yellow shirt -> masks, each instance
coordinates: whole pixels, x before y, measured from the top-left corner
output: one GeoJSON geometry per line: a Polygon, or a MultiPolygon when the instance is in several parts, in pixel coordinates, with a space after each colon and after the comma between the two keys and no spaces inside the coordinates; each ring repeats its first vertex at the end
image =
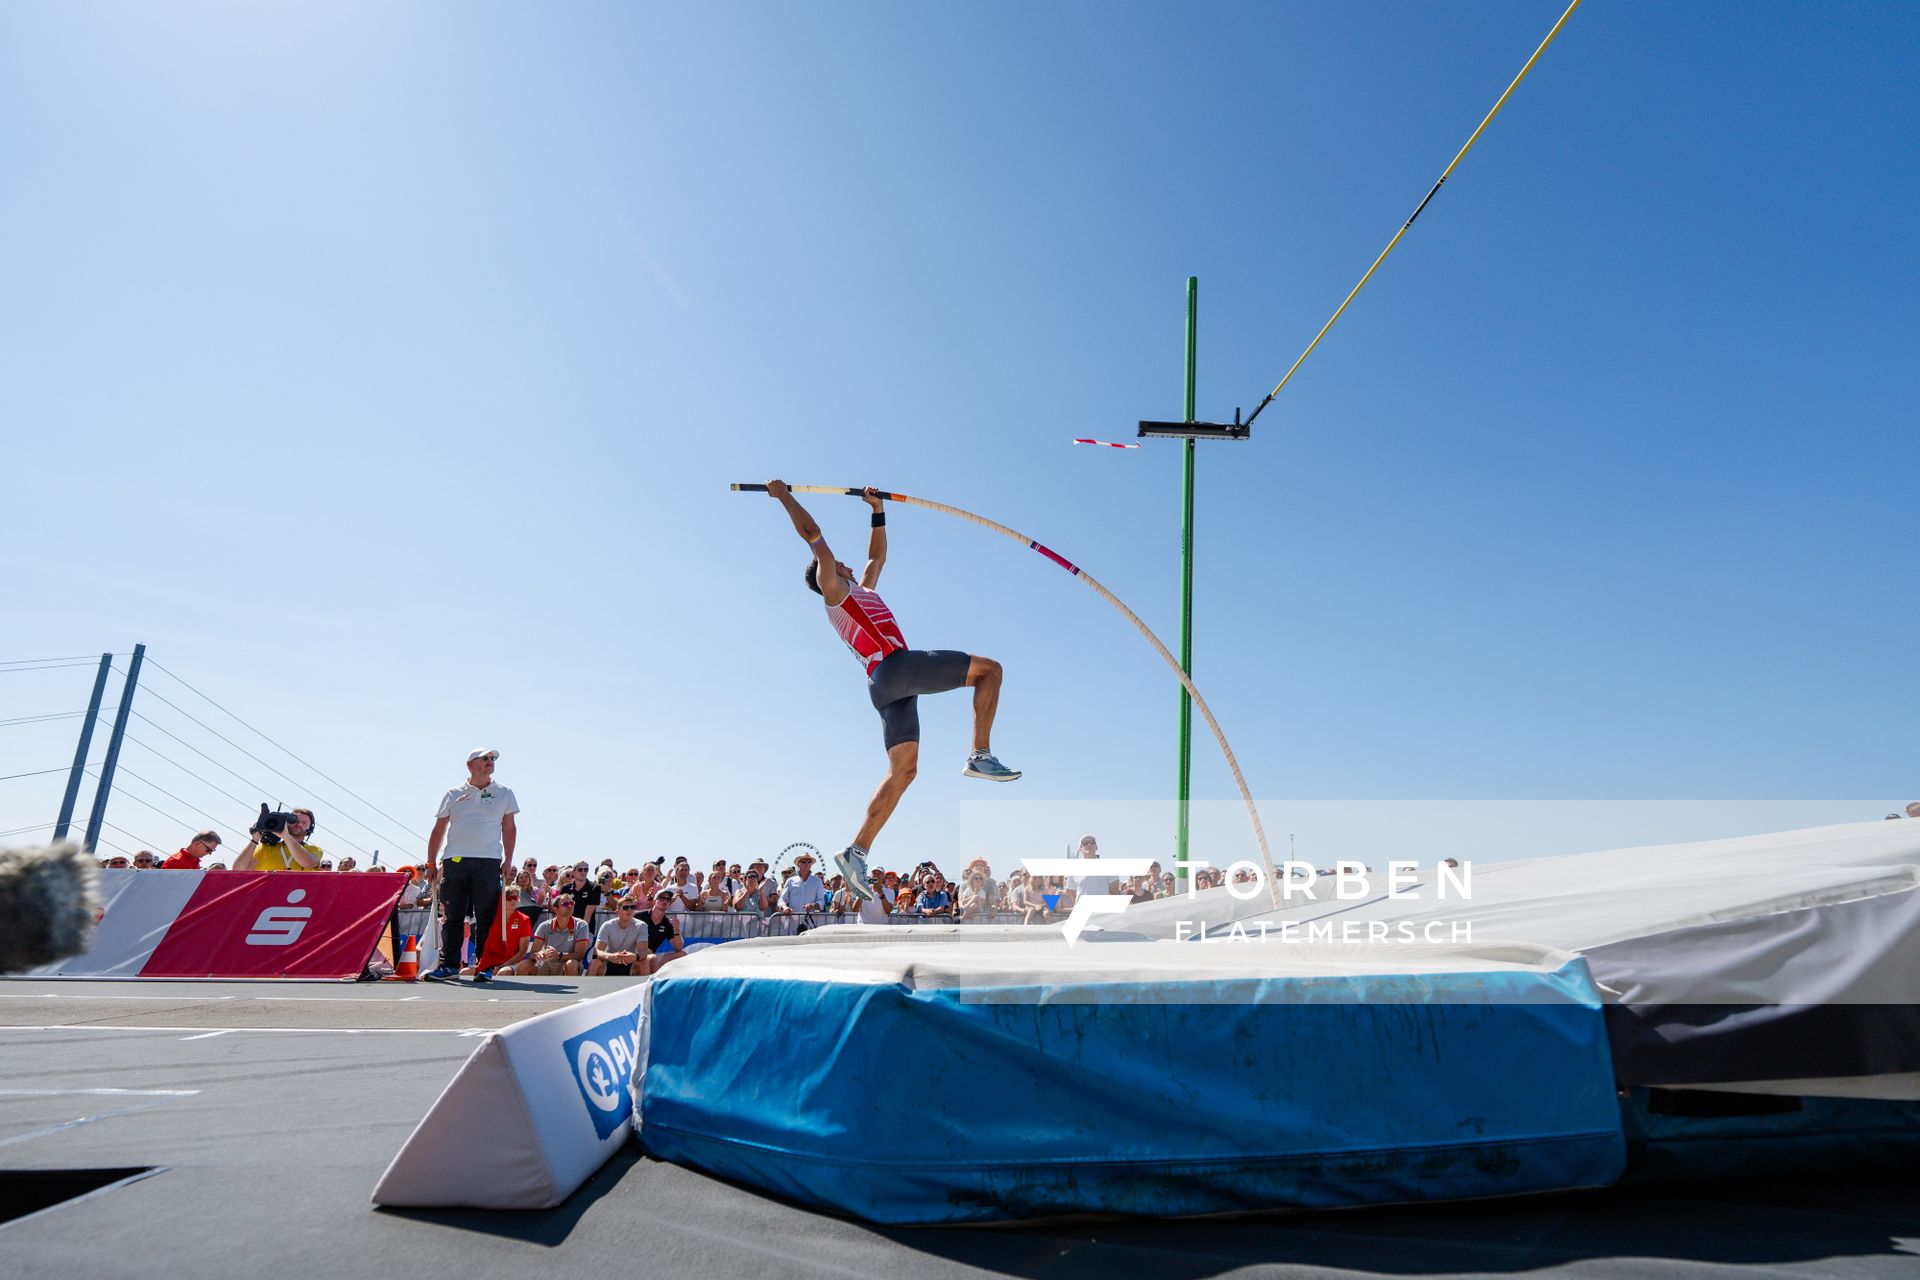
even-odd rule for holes
{"type": "MultiPolygon", "coordinates": [[[[260,845],[255,849],[253,869],[263,871],[289,870],[294,871],[316,871],[318,867],[304,867],[293,860],[285,843],[278,845],[260,845]]],[[[325,858],[324,850],[316,844],[306,842],[303,847],[318,861],[325,858]]]]}

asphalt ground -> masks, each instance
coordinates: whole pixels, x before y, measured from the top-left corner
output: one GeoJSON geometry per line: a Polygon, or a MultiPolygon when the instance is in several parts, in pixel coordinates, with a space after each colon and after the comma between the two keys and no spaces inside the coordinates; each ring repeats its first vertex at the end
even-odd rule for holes
{"type": "MultiPolygon", "coordinates": [[[[612,989],[628,979],[502,982],[489,989],[400,984],[0,982],[0,1185],[13,1197],[67,1169],[160,1170],[0,1225],[0,1275],[11,1277],[258,1276],[292,1268],[344,1276],[407,1274],[519,1278],[539,1274],[735,1276],[1151,1276],[1156,1280],[1238,1277],[1920,1277],[1920,1182],[1820,1181],[1602,1191],[1485,1202],[1192,1221],[1081,1222],[998,1229],[882,1229],[807,1210],[626,1150],[561,1208],[537,1213],[374,1211],[367,1196],[393,1154],[485,1031],[612,989]]],[[[911,1081],[901,1082],[902,1123],[910,1120],[911,1081]]]]}

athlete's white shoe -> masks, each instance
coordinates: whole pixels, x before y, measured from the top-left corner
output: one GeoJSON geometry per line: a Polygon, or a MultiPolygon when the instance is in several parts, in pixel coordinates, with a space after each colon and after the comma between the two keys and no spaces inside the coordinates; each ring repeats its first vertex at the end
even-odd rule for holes
{"type": "Polygon", "coordinates": [[[834,856],[834,864],[842,876],[849,892],[860,901],[872,900],[874,894],[869,884],[865,852],[855,845],[850,845],[834,856]]]}
{"type": "Polygon", "coordinates": [[[1022,776],[1021,771],[1012,770],[1000,762],[990,752],[976,752],[970,756],[963,771],[964,776],[1000,782],[1009,782],[1022,776]]]}

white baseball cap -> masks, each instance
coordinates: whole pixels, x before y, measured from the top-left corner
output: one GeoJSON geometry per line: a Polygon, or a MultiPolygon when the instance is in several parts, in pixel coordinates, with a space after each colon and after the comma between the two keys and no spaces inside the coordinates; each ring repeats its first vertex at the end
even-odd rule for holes
{"type": "Polygon", "coordinates": [[[482,758],[488,758],[497,759],[500,754],[496,749],[482,748],[471,751],[466,759],[469,763],[482,758]]]}

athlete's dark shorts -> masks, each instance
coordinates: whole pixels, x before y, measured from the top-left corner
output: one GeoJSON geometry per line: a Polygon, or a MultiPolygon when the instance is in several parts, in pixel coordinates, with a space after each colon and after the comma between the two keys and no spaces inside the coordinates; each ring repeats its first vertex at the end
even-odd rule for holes
{"type": "Polygon", "coordinates": [[[964,687],[971,659],[969,654],[958,651],[901,650],[889,655],[878,664],[869,678],[870,697],[883,722],[884,742],[888,750],[902,743],[918,741],[921,736],[916,697],[964,687]]]}

